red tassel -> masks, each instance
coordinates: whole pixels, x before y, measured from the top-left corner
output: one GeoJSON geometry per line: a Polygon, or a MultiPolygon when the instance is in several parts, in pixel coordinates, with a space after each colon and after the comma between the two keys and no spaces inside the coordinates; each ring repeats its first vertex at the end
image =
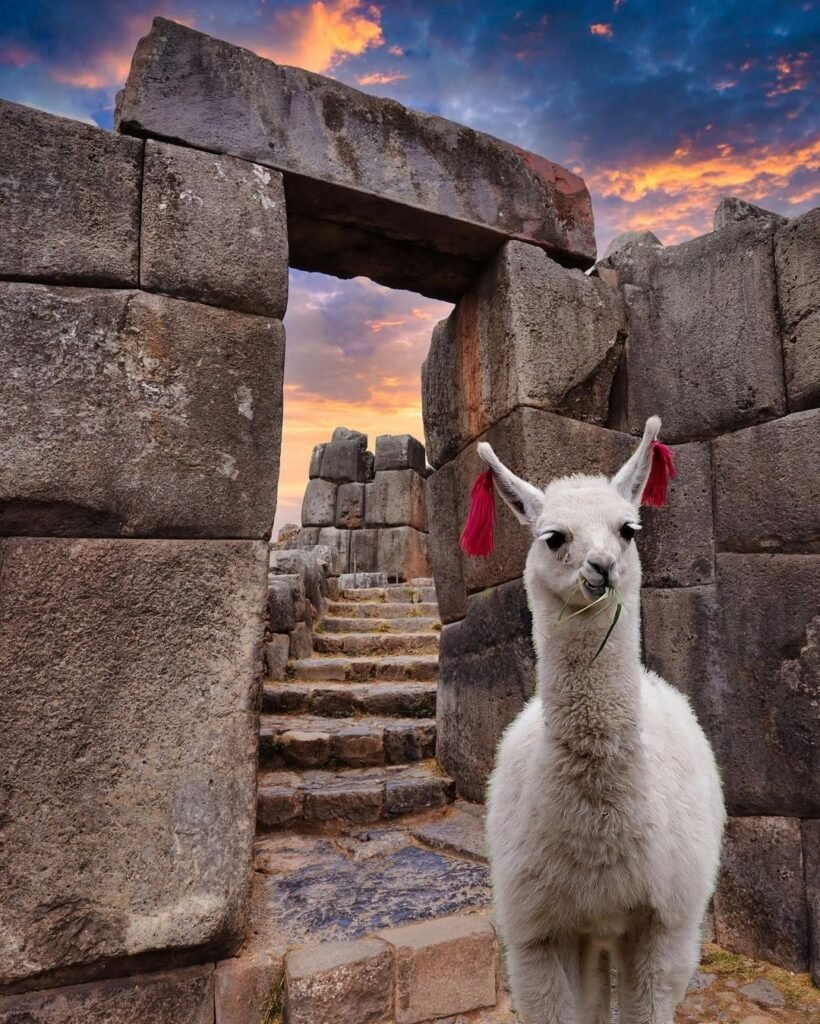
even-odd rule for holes
{"type": "Polygon", "coordinates": [[[652,462],[649,476],[642,494],[641,504],[653,507],[662,507],[667,503],[669,481],[676,476],[676,470],[674,464],[674,455],[671,448],[656,440],[652,444],[652,462]]]}
{"type": "Polygon", "coordinates": [[[470,556],[486,557],[492,554],[494,546],[493,532],[495,517],[495,500],[492,470],[486,470],[476,479],[471,492],[471,503],[467,519],[460,540],[461,549],[470,556]]]}

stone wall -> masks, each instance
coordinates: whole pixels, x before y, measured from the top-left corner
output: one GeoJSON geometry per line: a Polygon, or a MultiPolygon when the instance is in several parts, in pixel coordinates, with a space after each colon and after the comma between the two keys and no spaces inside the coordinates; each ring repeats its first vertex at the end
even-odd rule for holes
{"type": "Polygon", "coordinates": [[[375,455],[367,450],[367,435],[340,426],[334,431],[331,442],[318,445],[313,452],[309,472],[310,477],[302,505],[302,527],[291,543],[296,547],[329,546],[334,550],[339,573],[382,573],[397,582],[430,576],[425,491],[425,482],[428,472],[424,446],[410,435],[382,435],[376,438],[375,455]]]}
{"type": "Polygon", "coordinates": [[[112,134],[1,101],[0,402],[4,411],[4,441],[0,464],[0,677],[3,681],[0,733],[3,766],[0,857],[0,1019],[213,1022],[213,961],[235,950],[245,935],[254,830],[258,699],[270,525],[275,512],[280,440],[288,254],[282,176],[241,159],[112,134]]]}
{"type": "Polygon", "coordinates": [[[816,843],[820,793],[818,657],[820,630],[820,428],[819,391],[820,209],[790,221],[731,199],[718,208],[714,233],[668,248],[648,232],[617,238],[589,278],[555,264],[543,253],[515,242],[506,244],[447,320],[437,326],[423,374],[424,417],[433,474],[427,482],[431,522],[430,549],[442,619],[439,696],[439,756],[467,797],[481,801],[498,738],[532,691],[534,662],[521,574],[530,538],[504,506],[498,509],[496,552],[488,559],[467,559],[457,547],[472,482],[480,469],[474,442],[485,437],[513,470],[542,487],[554,475],[575,471],[615,471],[651,413],[663,416],[663,438],[673,444],[679,472],[666,509],[645,511],[640,544],[644,574],[643,623],[647,663],[689,695],[721,764],[730,822],[714,915],[718,941],[796,970],[811,967],[818,981],[820,917],[816,843]]]}

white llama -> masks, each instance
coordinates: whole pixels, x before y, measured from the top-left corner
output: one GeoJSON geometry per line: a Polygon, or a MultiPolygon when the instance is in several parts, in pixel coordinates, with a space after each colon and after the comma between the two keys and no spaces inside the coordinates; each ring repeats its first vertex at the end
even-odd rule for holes
{"type": "Polygon", "coordinates": [[[684,696],[641,664],[639,632],[641,571],[634,538],[652,463],[669,450],[655,443],[661,420],[649,418],[639,448],[613,478],[577,475],[555,480],[543,492],[506,469],[486,442],[477,446],[503,499],[534,535],[524,577],[532,614],[537,661],[537,694],[502,736],[488,792],[488,833],[495,904],[516,1009],[524,1024],[602,1024],[610,1020],[609,956],[617,968],[621,1024],[670,1024],[698,961],[701,922],[715,883],[725,815],[719,776],[711,748],[684,696]],[[597,656],[620,601],[623,612],[597,656]]]}

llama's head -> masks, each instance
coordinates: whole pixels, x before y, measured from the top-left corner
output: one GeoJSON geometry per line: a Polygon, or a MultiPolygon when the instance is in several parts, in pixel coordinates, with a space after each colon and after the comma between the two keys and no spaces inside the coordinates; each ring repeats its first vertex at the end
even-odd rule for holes
{"type": "Polygon", "coordinates": [[[610,588],[616,588],[624,594],[637,593],[640,586],[640,565],[634,539],[640,529],[639,508],[652,468],[660,422],[659,417],[651,417],[646,424],[643,437],[637,450],[611,479],[601,476],[574,475],[553,480],[543,491],[512,473],[498,458],[489,444],[482,442],[478,445],[479,456],[489,465],[497,491],[519,520],[531,529],[534,538],[527,561],[527,575],[537,580],[563,602],[580,605],[597,600],[610,588]]]}

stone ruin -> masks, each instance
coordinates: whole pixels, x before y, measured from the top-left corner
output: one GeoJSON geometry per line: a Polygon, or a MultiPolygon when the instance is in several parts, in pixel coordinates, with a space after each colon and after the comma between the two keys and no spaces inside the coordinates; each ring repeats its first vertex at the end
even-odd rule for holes
{"type": "Polygon", "coordinates": [[[367,436],[340,426],[334,432],[330,442],[316,446],[311,459],[308,485],[303,499],[300,530],[289,544],[303,549],[323,544],[336,552],[339,573],[382,573],[392,582],[404,582],[431,575],[428,557],[425,482],[428,475],[424,446],[410,435],[382,435],[376,438],[375,455],[367,450],[367,436]]]}
{"type": "Polygon", "coordinates": [[[820,977],[820,800],[818,738],[820,285],[820,209],[788,221],[731,200],[719,207],[714,232],[669,248],[647,232],[620,238],[596,268],[591,202],[583,181],[563,168],[488,136],[297,69],[285,68],[161,18],[137,49],[112,134],[6,102],[0,104],[0,389],[6,432],[0,468],[3,806],[0,833],[0,1020],[65,1021],[76,1006],[112,1022],[226,1021],[220,968],[247,935],[256,799],[257,728],[269,554],[279,463],[288,266],[372,279],[456,302],[454,313],[435,330],[423,375],[430,557],[443,621],[439,667],[438,755],[465,797],[480,800],[496,739],[533,689],[529,620],[521,579],[527,537],[501,508],[496,553],[482,562],[462,559],[457,541],[477,465],[474,441],[485,436],[516,472],[541,485],[557,472],[617,468],[648,413],[660,412],[680,469],[668,510],[646,515],[644,631],[648,662],[688,694],[715,746],[723,771],[730,822],[714,917],[720,943],[820,977]]]}

